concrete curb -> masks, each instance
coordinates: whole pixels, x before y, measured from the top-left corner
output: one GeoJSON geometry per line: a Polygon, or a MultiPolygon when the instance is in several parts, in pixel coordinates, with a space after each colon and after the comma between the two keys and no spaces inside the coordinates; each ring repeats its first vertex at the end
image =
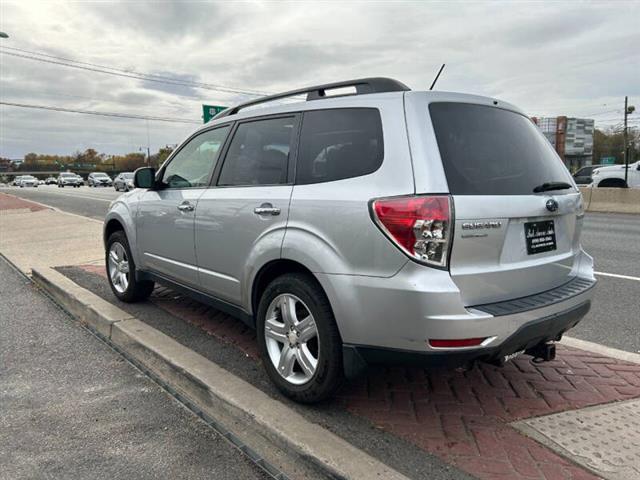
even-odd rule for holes
{"type": "Polygon", "coordinates": [[[635,353],[604,346],[600,344],[571,337],[564,336],[559,343],[567,346],[613,358],[615,359],[632,363],[640,364],[640,354],[635,353]]]}
{"type": "Polygon", "coordinates": [[[33,268],[32,279],[70,313],[103,337],[126,355],[138,362],[208,416],[213,418],[264,460],[291,478],[386,479],[406,479],[402,475],[324,428],[305,419],[302,415],[210,361],[80,286],[53,269],[33,268]]]}

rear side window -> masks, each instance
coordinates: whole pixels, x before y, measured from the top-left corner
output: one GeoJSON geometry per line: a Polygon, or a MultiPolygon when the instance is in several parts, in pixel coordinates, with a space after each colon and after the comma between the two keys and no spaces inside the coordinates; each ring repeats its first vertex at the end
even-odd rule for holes
{"type": "Polygon", "coordinates": [[[238,126],[230,145],[219,178],[218,185],[229,186],[274,185],[287,183],[288,160],[295,123],[295,117],[287,117],[260,120],[242,123],[238,126]]]}
{"type": "MultiPolygon", "coordinates": [[[[450,192],[454,195],[531,195],[535,187],[546,182],[573,182],[570,175],[551,146],[530,119],[518,113],[488,106],[443,102],[430,104],[429,108],[450,192]]],[[[563,189],[562,193],[571,192],[563,189]]]]}
{"type": "Polygon", "coordinates": [[[296,184],[308,184],[333,181],[365,175],[375,171],[382,165],[384,150],[382,128],[380,116],[378,109],[362,108],[350,108],[310,111],[304,113],[301,135],[296,176],[296,184]]]}

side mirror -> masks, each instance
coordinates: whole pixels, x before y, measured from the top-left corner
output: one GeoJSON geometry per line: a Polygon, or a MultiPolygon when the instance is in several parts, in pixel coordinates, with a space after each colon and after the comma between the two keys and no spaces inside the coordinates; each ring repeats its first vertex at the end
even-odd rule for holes
{"type": "Polygon", "coordinates": [[[152,167],[142,167],[137,169],[134,173],[134,188],[149,189],[155,187],[155,169],[152,167]]]}

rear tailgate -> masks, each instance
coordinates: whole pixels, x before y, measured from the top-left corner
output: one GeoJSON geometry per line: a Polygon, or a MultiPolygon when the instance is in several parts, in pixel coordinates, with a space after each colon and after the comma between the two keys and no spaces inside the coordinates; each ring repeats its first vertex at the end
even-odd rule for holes
{"type": "Polygon", "coordinates": [[[549,143],[528,118],[519,113],[494,106],[455,102],[439,102],[428,105],[449,191],[453,198],[455,221],[449,268],[453,279],[460,289],[465,304],[470,306],[502,301],[526,296],[556,288],[572,279],[580,248],[579,241],[582,218],[581,197],[570,175],[549,143]],[[534,192],[535,188],[550,182],[565,183],[547,191],[534,192]]]}

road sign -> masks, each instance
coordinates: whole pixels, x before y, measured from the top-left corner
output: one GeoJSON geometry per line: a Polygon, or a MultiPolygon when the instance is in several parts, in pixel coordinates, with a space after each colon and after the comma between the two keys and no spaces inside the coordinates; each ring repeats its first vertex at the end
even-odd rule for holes
{"type": "Polygon", "coordinates": [[[611,164],[611,165],[615,164],[615,157],[611,156],[607,156],[609,157],[601,157],[600,162],[602,164],[611,164]]]}
{"type": "Polygon", "coordinates": [[[229,107],[221,106],[217,106],[203,105],[203,117],[204,123],[208,123],[213,117],[224,110],[228,108],[229,107]]]}

